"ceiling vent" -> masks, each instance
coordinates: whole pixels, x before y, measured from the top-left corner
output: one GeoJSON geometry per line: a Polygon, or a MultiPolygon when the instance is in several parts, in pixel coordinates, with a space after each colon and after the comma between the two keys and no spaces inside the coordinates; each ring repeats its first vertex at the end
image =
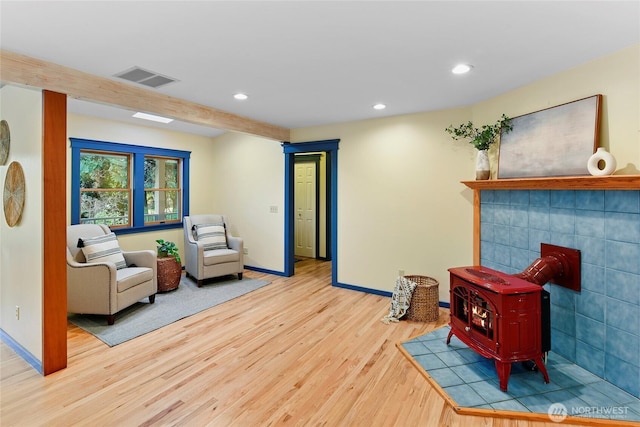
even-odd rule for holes
{"type": "Polygon", "coordinates": [[[115,77],[121,78],[133,82],[150,87],[157,88],[178,81],[178,80],[153,72],[138,67],[134,67],[119,73],[115,74],[115,77]]]}

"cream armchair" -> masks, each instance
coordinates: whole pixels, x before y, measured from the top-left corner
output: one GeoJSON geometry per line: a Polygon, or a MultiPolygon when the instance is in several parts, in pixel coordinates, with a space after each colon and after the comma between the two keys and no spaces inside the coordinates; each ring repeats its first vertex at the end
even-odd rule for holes
{"type": "Polygon", "coordinates": [[[230,233],[224,216],[215,214],[184,216],[183,221],[184,234],[185,268],[187,277],[191,276],[196,280],[198,287],[202,286],[204,280],[210,278],[233,274],[238,274],[238,280],[242,280],[244,266],[243,261],[243,239],[239,237],[234,237],[230,233]],[[217,234],[210,231],[214,228],[218,228],[217,234]],[[209,229],[206,235],[201,231],[209,229]]]}
{"type": "MultiPolygon", "coordinates": [[[[118,270],[116,263],[108,261],[101,261],[101,252],[96,259],[91,259],[89,263],[85,256],[84,249],[78,247],[80,239],[87,241],[106,236],[114,238],[108,226],[93,224],[68,225],[67,232],[67,312],[73,313],[106,315],[108,324],[113,326],[116,313],[142,299],[149,296],[149,303],[154,304],[157,288],[157,273],[156,252],[152,250],[122,252],[124,261],[118,270]]],[[[119,249],[116,241],[112,245],[119,249]]]]}

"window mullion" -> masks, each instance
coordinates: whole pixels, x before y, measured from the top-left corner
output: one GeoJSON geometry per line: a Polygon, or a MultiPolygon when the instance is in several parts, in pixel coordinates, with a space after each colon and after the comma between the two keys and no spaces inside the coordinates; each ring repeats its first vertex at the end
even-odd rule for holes
{"type": "Polygon", "coordinates": [[[133,225],[135,227],[144,227],[144,210],[145,202],[144,179],[144,160],[145,158],[144,153],[135,153],[133,160],[133,172],[132,193],[133,202],[132,206],[133,212],[132,211],[133,225]]]}

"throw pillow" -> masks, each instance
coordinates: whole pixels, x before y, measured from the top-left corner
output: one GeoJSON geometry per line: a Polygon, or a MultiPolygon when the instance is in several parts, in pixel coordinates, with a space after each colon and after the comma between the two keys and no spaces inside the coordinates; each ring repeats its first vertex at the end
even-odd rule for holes
{"type": "Polygon", "coordinates": [[[112,231],[111,233],[104,235],[91,238],[79,239],[78,242],[78,247],[81,248],[86,259],[87,263],[110,262],[114,263],[117,269],[127,268],[126,262],[117,241],[115,234],[112,231]]]}
{"type": "Polygon", "coordinates": [[[225,227],[223,223],[216,223],[212,224],[199,224],[194,226],[195,236],[196,240],[204,244],[204,250],[228,249],[225,227]]]}

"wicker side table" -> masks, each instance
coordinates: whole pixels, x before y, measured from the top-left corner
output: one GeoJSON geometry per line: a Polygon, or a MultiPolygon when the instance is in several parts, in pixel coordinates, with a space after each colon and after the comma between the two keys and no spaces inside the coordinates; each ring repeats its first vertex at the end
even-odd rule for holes
{"type": "Polygon", "coordinates": [[[182,272],[181,264],[177,262],[173,256],[161,257],[157,258],[157,272],[158,292],[160,293],[178,289],[182,272]]]}
{"type": "Polygon", "coordinates": [[[436,321],[439,317],[439,282],[431,277],[416,275],[407,275],[405,278],[416,283],[417,285],[413,293],[409,308],[406,317],[409,320],[428,322],[436,321]]]}

